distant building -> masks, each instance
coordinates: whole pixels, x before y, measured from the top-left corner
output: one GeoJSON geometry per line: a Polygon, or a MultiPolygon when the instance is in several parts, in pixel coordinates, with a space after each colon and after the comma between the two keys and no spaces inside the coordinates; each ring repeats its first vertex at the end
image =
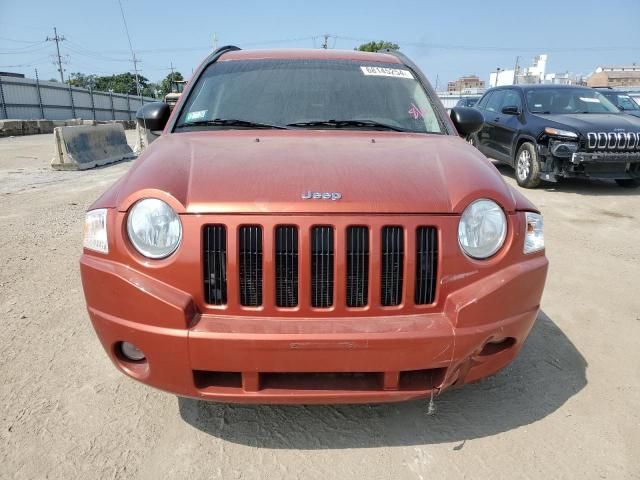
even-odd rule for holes
{"type": "Polygon", "coordinates": [[[582,75],[566,72],[564,73],[550,73],[546,74],[543,83],[547,84],[562,85],[579,85],[581,86],[586,85],[586,81],[582,75]]]}
{"type": "Polygon", "coordinates": [[[452,82],[448,82],[447,89],[448,92],[454,92],[463,94],[466,93],[479,93],[485,89],[485,82],[481,80],[478,76],[474,75],[461,76],[458,80],[452,82]]]}
{"type": "Polygon", "coordinates": [[[545,53],[535,57],[531,66],[523,68],[518,68],[516,72],[514,69],[506,70],[498,69],[494,72],[490,73],[490,79],[489,86],[491,87],[507,85],[511,85],[515,83],[520,84],[543,83],[545,76],[547,59],[548,57],[545,53]]]}
{"type": "Polygon", "coordinates": [[[587,85],[591,87],[640,87],[640,65],[632,64],[633,65],[609,66],[601,66],[597,67],[594,73],[590,75],[587,81],[587,85]]]}

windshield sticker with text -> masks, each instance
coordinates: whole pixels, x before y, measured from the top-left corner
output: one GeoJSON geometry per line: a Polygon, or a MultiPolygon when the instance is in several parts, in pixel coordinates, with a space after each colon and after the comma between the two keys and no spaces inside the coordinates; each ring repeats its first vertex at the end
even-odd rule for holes
{"type": "Polygon", "coordinates": [[[414,79],[414,77],[410,71],[402,69],[373,66],[360,66],[361,69],[364,75],[371,76],[375,76],[392,77],[408,79],[414,79]]]}
{"type": "Polygon", "coordinates": [[[189,122],[197,121],[205,119],[206,115],[206,114],[208,110],[203,110],[199,111],[189,112],[186,117],[186,121],[189,122]]]}

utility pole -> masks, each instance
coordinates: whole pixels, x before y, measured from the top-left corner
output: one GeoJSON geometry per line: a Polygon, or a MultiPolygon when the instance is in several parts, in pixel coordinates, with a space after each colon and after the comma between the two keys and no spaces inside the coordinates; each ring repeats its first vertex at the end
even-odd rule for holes
{"type": "Polygon", "coordinates": [[[56,27],[54,27],[54,37],[47,37],[45,41],[55,41],[56,45],[57,55],[57,60],[58,70],[60,74],[61,83],[64,83],[64,78],[63,74],[62,61],[59,46],[59,42],[66,40],[64,36],[58,36],[56,27]]]}
{"type": "Polygon", "coordinates": [[[217,33],[214,32],[213,37],[213,50],[216,51],[218,47],[218,42],[217,33]]]}
{"type": "Polygon", "coordinates": [[[141,61],[137,59],[135,52],[133,52],[132,58],[131,60],[133,64],[134,68],[136,85],[136,91],[138,96],[141,97],[141,93],[139,77],[138,63],[142,63],[141,61]]]}
{"type": "Polygon", "coordinates": [[[324,39],[321,47],[324,49],[327,49],[328,47],[328,42],[329,34],[324,34],[323,37],[324,39]]]}
{"type": "Polygon", "coordinates": [[[173,82],[174,78],[174,67],[172,62],[172,60],[170,64],[171,75],[171,79],[173,82]]]}
{"type": "Polygon", "coordinates": [[[518,82],[517,78],[519,67],[519,56],[517,56],[516,59],[514,70],[513,84],[516,85],[518,82]]]}

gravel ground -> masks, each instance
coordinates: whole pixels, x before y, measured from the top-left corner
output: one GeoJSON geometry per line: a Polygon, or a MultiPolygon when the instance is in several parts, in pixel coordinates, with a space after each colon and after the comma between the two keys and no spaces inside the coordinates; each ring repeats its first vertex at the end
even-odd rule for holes
{"type": "MultiPolygon", "coordinates": [[[[624,190],[611,183],[573,181],[525,192],[544,212],[550,272],[539,319],[519,358],[494,378],[440,396],[435,416],[426,416],[426,402],[368,406],[229,406],[184,400],[146,387],[118,373],[101,348],[86,314],[78,270],[83,212],[95,198],[130,167],[131,161],[85,172],[54,172],[47,167],[54,148],[52,135],[0,139],[0,319],[0,478],[213,478],[236,479],[271,478],[394,478],[403,479],[452,478],[640,478],[640,241],[640,191],[624,190]]],[[[515,184],[510,168],[499,167],[509,183],[515,184]]]]}

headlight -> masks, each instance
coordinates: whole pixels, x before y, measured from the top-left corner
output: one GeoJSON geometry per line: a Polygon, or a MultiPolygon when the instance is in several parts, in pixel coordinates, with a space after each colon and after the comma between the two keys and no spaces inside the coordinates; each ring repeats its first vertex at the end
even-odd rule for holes
{"type": "Polygon", "coordinates": [[[464,211],[460,220],[458,232],[459,243],[463,251],[472,258],[483,259],[487,258],[495,254],[502,246],[505,240],[507,228],[506,217],[503,211],[499,205],[492,201],[487,199],[481,199],[473,202],[464,211]]]}
{"type": "Polygon", "coordinates": [[[523,252],[526,254],[532,253],[544,249],[543,219],[541,215],[535,213],[527,212],[525,214],[526,225],[524,247],[523,252]]]}
{"type": "Polygon", "coordinates": [[[561,137],[572,138],[577,139],[578,137],[577,133],[570,131],[565,130],[561,130],[554,128],[550,127],[546,127],[544,131],[545,131],[545,133],[549,135],[561,137]]]}
{"type": "Polygon", "coordinates": [[[83,244],[84,248],[95,251],[107,254],[108,252],[107,216],[107,209],[96,209],[86,213],[83,236],[83,244]]]}
{"type": "Polygon", "coordinates": [[[156,259],[164,258],[172,254],[179,246],[182,236],[182,228],[180,218],[167,203],[158,199],[151,198],[138,201],[129,212],[127,222],[127,230],[129,239],[138,252],[149,258],[156,259]]]}

